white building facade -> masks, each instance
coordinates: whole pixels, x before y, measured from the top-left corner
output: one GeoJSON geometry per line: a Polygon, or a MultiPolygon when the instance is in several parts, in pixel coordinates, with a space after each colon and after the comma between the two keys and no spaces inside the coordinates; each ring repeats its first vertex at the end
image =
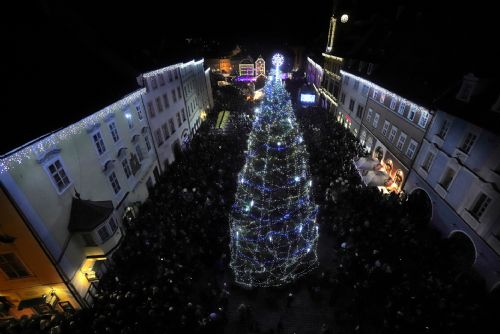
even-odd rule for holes
{"type": "Polygon", "coordinates": [[[152,187],[160,173],[141,99],[146,90],[141,89],[80,121],[60,130],[35,140],[1,157],[0,164],[0,180],[34,232],[38,235],[49,255],[62,274],[66,282],[87,302],[92,302],[91,284],[105,269],[105,261],[119,245],[124,233],[121,223],[124,215],[133,214],[137,205],[148,197],[148,188],[152,187]]]}
{"type": "Polygon", "coordinates": [[[347,72],[341,70],[342,78],[342,86],[340,94],[338,113],[339,121],[357,137],[360,131],[363,115],[365,111],[368,98],[369,86],[365,81],[359,80],[359,78],[347,72]]]}

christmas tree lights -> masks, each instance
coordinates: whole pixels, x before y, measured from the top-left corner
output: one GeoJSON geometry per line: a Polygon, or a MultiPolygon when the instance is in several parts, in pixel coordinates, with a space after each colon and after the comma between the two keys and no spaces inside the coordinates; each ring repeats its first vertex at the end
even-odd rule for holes
{"type": "Polygon", "coordinates": [[[293,281],[316,267],[318,262],[316,252],[318,236],[318,226],[316,222],[317,207],[312,201],[310,194],[312,184],[308,167],[308,154],[294,116],[289,95],[280,83],[270,79],[264,88],[265,94],[261,107],[257,109],[252,131],[249,137],[246,163],[239,175],[236,199],[232,209],[230,221],[231,241],[231,265],[237,283],[246,286],[279,286],[293,281]]]}

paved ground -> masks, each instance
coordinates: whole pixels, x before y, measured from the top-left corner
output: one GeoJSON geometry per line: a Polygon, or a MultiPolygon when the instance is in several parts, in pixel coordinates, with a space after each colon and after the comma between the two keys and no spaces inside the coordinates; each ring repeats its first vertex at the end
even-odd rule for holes
{"type": "MultiPolygon", "coordinates": [[[[248,290],[232,285],[230,291],[231,295],[228,306],[228,317],[229,322],[226,328],[226,333],[256,333],[255,328],[252,332],[250,323],[242,323],[239,319],[238,306],[242,303],[252,307],[257,322],[257,326],[261,333],[268,333],[270,329],[276,330],[281,317],[285,333],[308,334],[319,334],[323,323],[327,324],[331,330],[334,326],[333,308],[329,304],[331,291],[327,289],[322,289],[318,300],[313,300],[309,289],[312,278],[320,274],[325,268],[332,268],[334,257],[332,249],[333,240],[329,235],[321,234],[319,242],[319,250],[320,267],[302,278],[295,284],[278,288],[260,288],[248,290]],[[286,307],[288,292],[293,292],[294,298],[290,307],[286,307]]],[[[233,281],[229,270],[224,275],[224,281],[229,282],[233,281]]]]}

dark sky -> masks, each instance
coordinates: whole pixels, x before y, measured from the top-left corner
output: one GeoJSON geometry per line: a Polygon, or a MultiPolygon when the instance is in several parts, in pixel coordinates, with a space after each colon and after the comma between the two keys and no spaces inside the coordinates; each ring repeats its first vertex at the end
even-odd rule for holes
{"type": "MultiPolygon", "coordinates": [[[[286,52],[292,46],[300,45],[318,53],[325,45],[329,21],[333,8],[333,1],[311,0],[299,4],[291,1],[276,1],[250,2],[219,0],[215,1],[177,1],[175,7],[168,1],[137,1],[133,2],[110,0],[63,1],[35,0],[24,4],[15,12],[8,13],[17,19],[3,32],[7,40],[4,44],[8,60],[3,62],[2,75],[6,78],[8,111],[4,113],[0,153],[4,153],[36,137],[69,124],[117,100],[122,96],[138,88],[135,79],[139,73],[180,61],[226,54],[237,44],[254,57],[260,53],[266,58],[276,51],[286,52]],[[6,126],[17,129],[13,134],[4,130],[6,126]],[[189,45],[185,38],[193,38],[189,45]]],[[[346,12],[355,17],[366,19],[376,12],[382,12],[393,3],[407,2],[400,0],[385,0],[381,2],[354,0],[337,1],[337,13],[346,12]]],[[[436,5],[432,2],[420,1],[417,5],[426,10],[436,5]]],[[[451,11],[441,9],[444,16],[453,16],[451,11]]]]}

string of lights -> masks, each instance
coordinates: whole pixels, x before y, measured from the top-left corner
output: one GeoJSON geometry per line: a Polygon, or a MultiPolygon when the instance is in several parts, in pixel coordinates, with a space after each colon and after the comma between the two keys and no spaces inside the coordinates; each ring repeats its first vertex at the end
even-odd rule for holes
{"type": "MultiPolygon", "coordinates": [[[[145,89],[143,88],[132,93],[120,100],[85,118],[61,130],[57,131],[42,138],[33,141],[16,150],[11,153],[6,154],[5,158],[0,159],[0,174],[8,171],[9,169],[21,164],[28,159],[37,159],[38,156],[57,147],[59,143],[105,120],[110,114],[121,110],[138,101],[141,95],[145,93],[145,89]]],[[[126,114],[126,117],[130,117],[130,114],[126,114]]]]}
{"type": "Polygon", "coordinates": [[[274,80],[269,80],[264,88],[265,95],[261,106],[255,110],[256,115],[249,138],[245,164],[238,177],[238,185],[235,202],[232,208],[230,220],[231,242],[231,266],[238,284],[250,287],[265,287],[282,285],[293,281],[316,267],[318,262],[316,250],[319,230],[316,220],[317,207],[312,201],[310,192],[312,185],[308,164],[308,154],[293,112],[289,95],[280,83],[274,80]]]}

